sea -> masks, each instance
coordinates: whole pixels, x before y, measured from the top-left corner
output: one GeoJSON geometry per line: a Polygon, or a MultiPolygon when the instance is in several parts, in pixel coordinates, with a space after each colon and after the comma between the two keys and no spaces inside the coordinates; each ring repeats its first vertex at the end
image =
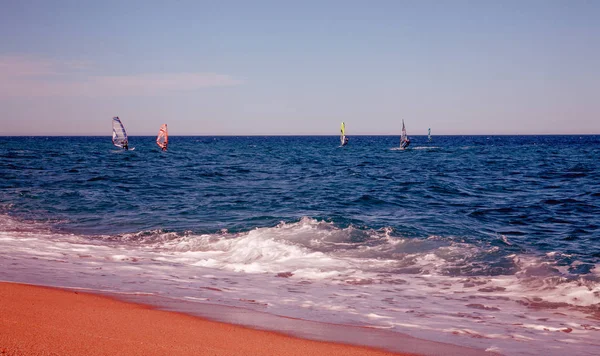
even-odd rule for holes
{"type": "Polygon", "coordinates": [[[113,147],[110,137],[0,137],[0,280],[93,291],[126,296],[150,296],[168,302],[169,309],[191,312],[213,305],[320,323],[358,326],[509,355],[600,355],[600,136],[481,136],[412,136],[410,149],[399,150],[399,136],[350,136],[348,145],[340,148],[338,136],[170,136],[168,152],[159,150],[153,137],[129,137],[129,152],[113,147]]]}

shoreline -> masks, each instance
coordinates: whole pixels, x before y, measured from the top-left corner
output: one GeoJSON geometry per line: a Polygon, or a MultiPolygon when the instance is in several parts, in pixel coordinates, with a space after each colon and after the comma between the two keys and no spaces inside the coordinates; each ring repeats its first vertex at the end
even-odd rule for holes
{"type": "Polygon", "coordinates": [[[398,333],[366,327],[327,324],[298,319],[293,319],[231,307],[178,301],[153,300],[143,295],[124,295],[88,290],[69,289],[1,281],[0,286],[0,331],[0,352],[4,355],[56,354],[65,355],[103,355],[107,354],[148,355],[237,355],[241,354],[264,355],[302,355],[313,354],[342,355],[419,355],[440,354],[473,355],[492,354],[484,351],[418,339],[398,333]]]}

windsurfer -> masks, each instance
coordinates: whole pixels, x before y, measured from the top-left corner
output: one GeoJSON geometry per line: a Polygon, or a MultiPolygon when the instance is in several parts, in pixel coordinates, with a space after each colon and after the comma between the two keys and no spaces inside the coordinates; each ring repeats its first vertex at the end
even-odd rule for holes
{"type": "Polygon", "coordinates": [[[410,144],[410,139],[407,137],[405,141],[402,142],[401,147],[402,149],[406,149],[410,144]]]}
{"type": "Polygon", "coordinates": [[[123,144],[123,149],[128,150],[128,143],[126,140],[123,144]]]}

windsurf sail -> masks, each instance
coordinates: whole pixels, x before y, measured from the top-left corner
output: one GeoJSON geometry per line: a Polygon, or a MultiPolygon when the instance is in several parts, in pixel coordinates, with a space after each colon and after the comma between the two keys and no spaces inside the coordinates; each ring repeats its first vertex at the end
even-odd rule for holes
{"type": "Polygon", "coordinates": [[[431,141],[432,139],[431,134],[431,130],[432,129],[428,128],[428,141],[431,141]]]}
{"type": "Polygon", "coordinates": [[[410,143],[410,140],[407,135],[405,125],[403,119],[402,122],[402,133],[400,141],[400,148],[404,149],[408,147],[410,143]]]}
{"type": "Polygon", "coordinates": [[[164,124],[160,127],[159,132],[156,141],[157,145],[163,150],[167,150],[168,140],[168,135],[167,124],[164,124]]]}
{"type": "Polygon", "coordinates": [[[345,135],[345,124],[343,121],[341,124],[341,131],[340,142],[343,147],[346,143],[347,145],[347,139],[345,135]]]}
{"type": "Polygon", "coordinates": [[[112,136],[112,141],[115,146],[121,148],[128,148],[128,138],[124,127],[119,117],[113,117],[112,122],[113,133],[112,136]]]}

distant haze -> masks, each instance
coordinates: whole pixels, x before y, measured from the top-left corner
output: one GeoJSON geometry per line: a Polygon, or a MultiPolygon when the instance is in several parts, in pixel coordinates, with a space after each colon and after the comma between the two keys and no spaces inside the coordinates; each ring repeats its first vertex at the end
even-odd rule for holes
{"type": "Polygon", "coordinates": [[[430,126],[433,135],[458,134],[600,134],[600,1],[217,1],[5,1],[1,4],[0,23],[0,135],[111,135],[111,118],[119,115],[130,135],[155,135],[163,122],[168,124],[171,135],[337,135],[341,121],[345,121],[348,135],[369,134],[399,135],[404,118],[409,135],[425,135],[430,126]]]}

